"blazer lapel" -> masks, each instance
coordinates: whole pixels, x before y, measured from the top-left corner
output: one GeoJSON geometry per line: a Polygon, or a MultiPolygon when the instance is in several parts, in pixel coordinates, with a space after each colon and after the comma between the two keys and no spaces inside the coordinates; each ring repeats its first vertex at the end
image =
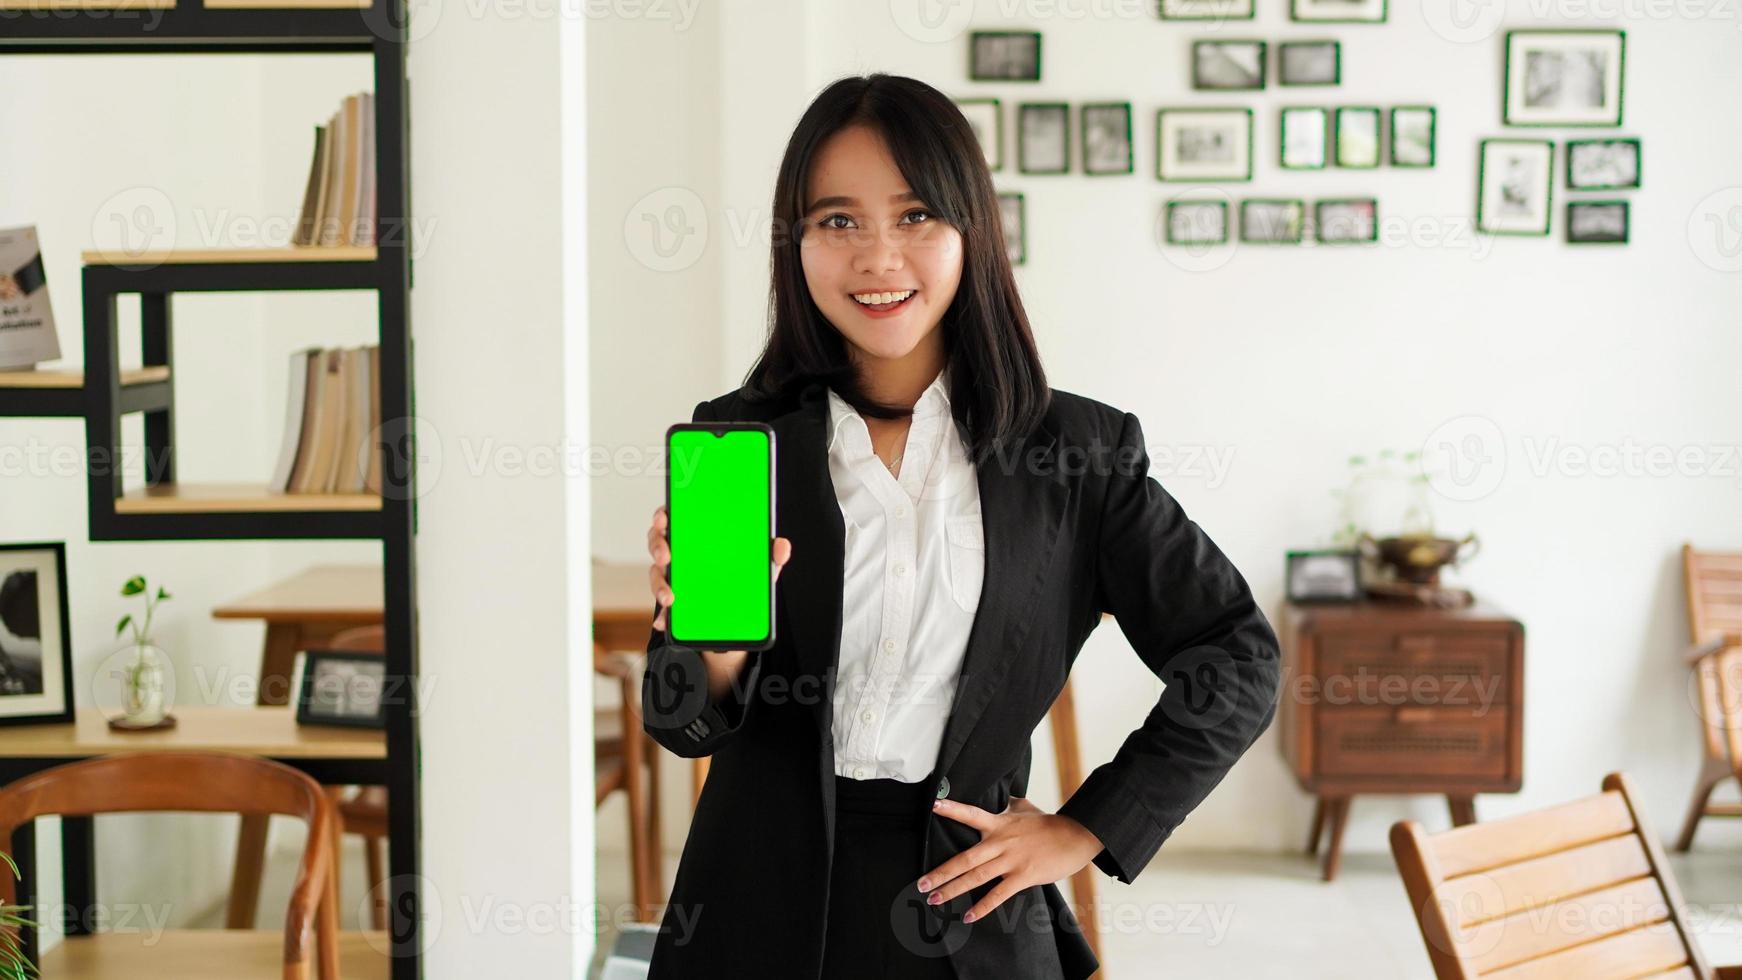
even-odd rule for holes
{"type": "MultiPolygon", "coordinates": [[[[981,599],[971,631],[940,749],[937,772],[947,772],[1010,669],[1031,621],[1021,611],[1033,608],[1058,538],[1069,490],[1052,464],[1057,435],[1045,422],[1029,439],[1000,454],[994,454],[977,467],[986,555],[981,599]]],[[[798,408],[772,420],[777,449],[777,533],[793,541],[793,556],[782,572],[777,591],[780,627],[789,631],[800,677],[816,677],[815,687],[793,690],[796,698],[819,692],[810,711],[825,745],[832,745],[832,697],[842,629],[844,525],[827,461],[827,388],[814,382],[801,391],[798,408]]]]}

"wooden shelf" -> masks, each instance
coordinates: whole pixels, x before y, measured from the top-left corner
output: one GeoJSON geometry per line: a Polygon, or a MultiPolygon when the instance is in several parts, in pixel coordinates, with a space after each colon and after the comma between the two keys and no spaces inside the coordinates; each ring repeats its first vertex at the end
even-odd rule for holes
{"type": "Polygon", "coordinates": [[[322,9],[367,9],[371,6],[369,0],[207,0],[203,5],[206,10],[299,10],[322,9]]]}
{"type": "Polygon", "coordinates": [[[224,751],[280,759],[381,760],[386,758],[384,733],[374,729],[297,725],[292,707],[225,707],[202,705],[177,705],[170,709],[177,719],[176,728],[147,732],[114,732],[100,710],[77,708],[74,724],[54,723],[0,727],[0,756],[9,759],[80,759],[110,754],[162,750],[197,751],[224,751]]]}
{"type": "Polygon", "coordinates": [[[377,256],[377,248],[358,246],[298,246],[278,248],[205,249],[177,249],[148,251],[131,254],[119,251],[101,250],[88,250],[81,253],[81,261],[88,266],[112,266],[261,263],[328,262],[374,262],[377,256]]]}
{"type": "MultiPolygon", "coordinates": [[[[0,371],[0,388],[17,389],[82,389],[84,382],[84,373],[78,370],[62,369],[47,370],[38,369],[26,371],[12,370],[0,371]]],[[[121,381],[123,387],[155,383],[168,382],[170,375],[170,367],[160,365],[121,371],[121,381]]]]}
{"type": "Polygon", "coordinates": [[[379,511],[382,505],[380,496],[375,494],[339,494],[285,493],[270,491],[258,484],[226,484],[174,483],[150,486],[128,491],[115,502],[115,513],[120,514],[154,514],[292,512],[356,512],[379,511]]]}
{"type": "MultiPolygon", "coordinates": [[[[157,934],[142,929],[67,938],[43,957],[42,975],[57,980],[113,980],[119,976],[139,980],[282,980],[285,933],[281,930],[167,930],[157,934]]],[[[339,974],[347,980],[374,980],[389,977],[389,941],[385,932],[344,932],[339,935],[339,974]]]]}
{"type": "Polygon", "coordinates": [[[0,0],[0,10],[56,10],[83,9],[104,10],[173,9],[176,5],[175,0],[0,0]]]}

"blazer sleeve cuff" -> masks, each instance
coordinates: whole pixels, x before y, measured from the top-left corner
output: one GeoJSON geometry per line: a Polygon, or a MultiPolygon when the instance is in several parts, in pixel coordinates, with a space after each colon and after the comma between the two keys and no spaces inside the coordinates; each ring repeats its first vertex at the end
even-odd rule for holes
{"type": "Polygon", "coordinates": [[[1144,806],[1127,791],[1118,774],[1103,766],[1093,771],[1057,812],[1075,820],[1096,835],[1104,849],[1095,856],[1092,862],[1106,874],[1129,885],[1152,859],[1172,831],[1157,823],[1144,806]]]}
{"type": "MultiPolygon", "coordinates": [[[[751,652],[743,672],[719,700],[708,699],[696,714],[680,726],[657,726],[652,719],[662,716],[653,709],[653,701],[674,657],[701,658],[707,654],[685,647],[675,647],[661,644],[649,650],[642,688],[642,714],[644,731],[679,757],[693,758],[710,755],[723,743],[741,730],[747,717],[749,704],[757,685],[761,666],[759,653],[751,652]]],[[[696,678],[706,678],[705,668],[698,658],[694,663],[684,666],[679,673],[696,678]]]]}

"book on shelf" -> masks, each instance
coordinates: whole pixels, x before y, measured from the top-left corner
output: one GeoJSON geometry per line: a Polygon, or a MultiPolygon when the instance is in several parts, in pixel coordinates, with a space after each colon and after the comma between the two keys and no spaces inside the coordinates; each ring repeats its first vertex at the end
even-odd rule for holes
{"type": "Polygon", "coordinates": [[[61,354],[36,227],[0,229],[0,369],[31,369],[41,362],[58,359],[61,354]]]}
{"type": "Polygon", "coordinates": [[[379,450],[374,444],[379,423],[379,360],[376,346],[345,348],[308,348],[294,352],[290,358],[285,423],[280,452],[269,489],[276,492],[356,494],[379,491],[379,450]]]}
{"type": "Polygon", "coordinates": [[[316,126],[313,151],[301,209],[292,242],[300,246],[366,246],[375,244],[376,209],[377,205],[374,99],[372,93],[362,92],[347,96],[325,125],[316,126]]]}

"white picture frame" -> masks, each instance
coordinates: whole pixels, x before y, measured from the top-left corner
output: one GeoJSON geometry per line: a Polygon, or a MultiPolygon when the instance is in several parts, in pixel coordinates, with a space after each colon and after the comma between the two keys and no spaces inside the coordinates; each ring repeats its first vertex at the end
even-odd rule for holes
{"type": "Polygon", "coordinates": [[[1576,30],[1516,30],[1506,33],[1503,120],[1507,126],[1620,126],[1623,118],[1625,60],[1625,32],[1611,29],[1584,29],[1576,30]]]}
{"type": "Polygon", "coordinates": [[[1485,233],[1504,235],[1548,236],[1552,203],[1554,143],[1547,140],[1494,138],[1482,140],[1479,149],[1477,212],[1477,230],[1485,233]]]}

